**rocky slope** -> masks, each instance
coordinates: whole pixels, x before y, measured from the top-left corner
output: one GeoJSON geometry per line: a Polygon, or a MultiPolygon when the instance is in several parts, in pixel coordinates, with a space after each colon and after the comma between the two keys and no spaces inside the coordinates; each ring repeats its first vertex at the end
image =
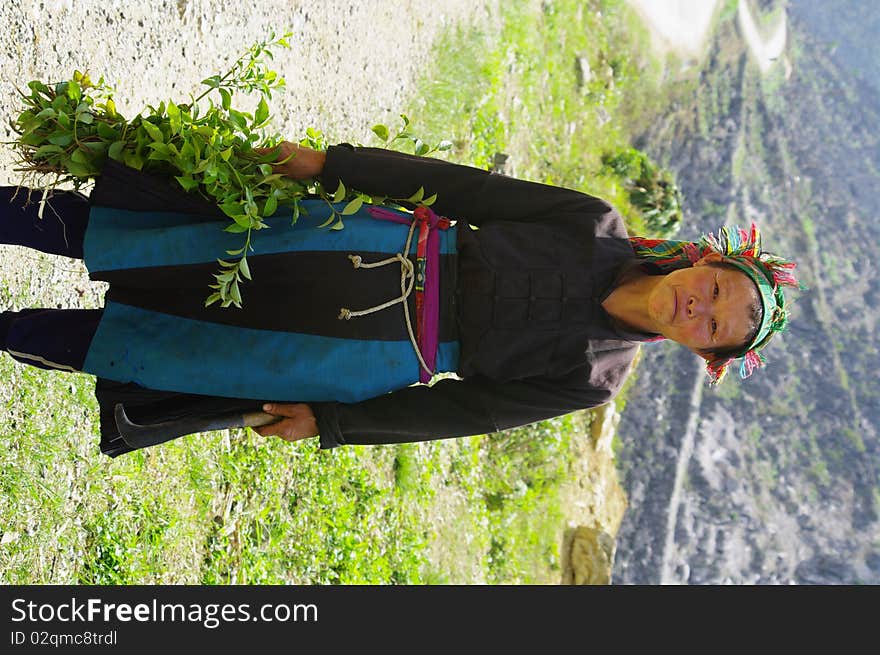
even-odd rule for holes
{"type": "MultiPolygon", "coordinates": [[[[767,248],[799,260],[802,281],[810,288],[793,304],[791,330],[767,349],[768,368],[746,381],[728,380],[717,391],[705,387],[696,358],[673,345],[648,346],[620,425],[621,467],[630,503],[618,536],[615,583],[801,583],[848,584],[880,582],[880,469],[877,310],[880,291],[876,221],[880,206],[875,190],[880,179],[880,109],[877,90],[838,59],[805,13],[790,5],[789,68],[780,65],[763,76],[747,54],[737,21],[731,16],[719,24],[698,85],[645,134],[641,146],[675,169],[686,199],[685,236],[691,237],[724,224],[760,223],[767,248]]],[[[783,3],[765,2],[758,5],[766,18],[783,3]]],[[[838,21],[852,20],[854,13],[838,12],[838,21]]],[[[859,44],[877,53],[875,42],[859,44]]]]}

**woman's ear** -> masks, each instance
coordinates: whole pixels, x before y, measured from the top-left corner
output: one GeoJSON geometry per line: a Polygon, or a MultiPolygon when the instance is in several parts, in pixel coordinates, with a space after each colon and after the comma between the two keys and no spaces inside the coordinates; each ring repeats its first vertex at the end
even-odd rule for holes
{"type": "Polygon", "coordinates": [[[705,265],[709,263],[715,263],[723,261],[723,256],[717,252],[710,252],[695,262],[694,262],[693,266],[701,266],[705,265]]]}
{"type": "Polygon", "coordinates": [[[693,348],[690,348],[691,351],[698,356],[708,363],[710,363],[716,359],[716,356],[710,352],[698,350],[693,348]]]}

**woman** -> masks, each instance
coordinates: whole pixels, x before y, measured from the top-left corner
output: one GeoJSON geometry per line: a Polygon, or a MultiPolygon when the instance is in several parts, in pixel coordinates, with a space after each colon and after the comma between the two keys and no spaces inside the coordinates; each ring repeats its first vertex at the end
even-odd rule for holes
{"type": "Polygon", "coordinates": [[[239,244],[216,225],[224,216],[212,205],[167,183],[110,162],[88,200],[65,193],[53,203],[64,220],[66,242],[54,222],[34,220],[35,208],[9,209],[9,213],[31,212],[30,221],[14,215],[0,223],[2,241],[84,258],[92,278],[110,282],[104,310],[31,310],[4,313],[0,319],[0,345],[19,361],[43,367],[82,371],[97,375],[96,393],[101,407],[102,451],[114,457],[133,448],[118,432],[112,409],[121,402],[134,422],[147,423],[261,408],[281,419],[256,431],[293,441],[319,435],[321,447],[399,442],[481,434],[518,426],[611,401],[628,374],[641,341],[672,338],[705,359],[711,379],[718,382],[733,359],[742,358],[743,378],[762,362],[758,353],[787,321],[781,285],[796,286],[789,262],[761,253],[758,232],[729,231],[696,243],[629,239],[620,216],[604,201],[575,191],[510,178],[433,159],[344,144],[319,152],[284,142],[276,170],[296,179],[320,178],[326,188],[345,187],[392,198],[410,198],[421,186],[425,196],[438,195],[430,210],[417,209],[413,215],[367,208],[348,218],[342,231],[318,230],[320,201],[305,205],[312,215],[291,228],[284,214],[268,221],[272,229],[258,234],[249,261],[254,281],[245,286],[244,310],[202,306],[218,253],[239,244]],[[418,385],[443,372],[457,375],[418,385]]]}

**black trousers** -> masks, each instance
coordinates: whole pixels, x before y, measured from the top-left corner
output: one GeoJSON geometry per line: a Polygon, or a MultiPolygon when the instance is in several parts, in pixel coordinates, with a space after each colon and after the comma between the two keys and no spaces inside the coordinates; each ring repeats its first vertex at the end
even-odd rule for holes
{"type": "MultiPolygon", "coordinates": [[[[38,308],[0,312],[0,350],[6,351],[17,361],[44,369],[77,371],[81,369],[102,314],[104,310],[38,308]]],[[[39,218],[39,202],[43,193],[35,190],[28,200],[29,190],[23,187],[0,187],[0,243],[28,247],[45,253],[83,259],[83,242],[88,223],[89,207],[86,197],[76,192],[56,191],[47,202],[43,212],[43,218],[39,218]]]]}
{"type": "MultiPolygon", "coordinates": [[[[17,361],[44,369],[75,371],[81,370],[104,310],[58,309],[47,308],[0,312],[0,350],[5,350],[17,361]]],[[[151,423],[194,416],[207,416],[236,411],[247,412],[260,410],[263,401],[221,398],[147,389],[133,383],[123,383],[97,378],[95,394],[99,404],[101,452],[113,458],[135,449],[163,442],[168,437],[158,437],[151,443],[129,444],[120,436],[113,413],[117,403],[124,404],[130,420],[139,423],[151,423]]],[[[45,207],[42,219],[38,217],[40,195],[35,191],[28,205],[26,188],[0,187],[0,243],[23,246],[51,254],[81,259],[89,212],[89,203],[83,195],[72,192],[56,192],[45,207]]]]}

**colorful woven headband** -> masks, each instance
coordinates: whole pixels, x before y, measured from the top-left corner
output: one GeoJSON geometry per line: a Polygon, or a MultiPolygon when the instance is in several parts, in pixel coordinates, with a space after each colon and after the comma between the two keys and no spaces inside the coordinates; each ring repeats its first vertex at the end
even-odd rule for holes
{"type": "Polygon", "coordinates": [[[717,384],[725,377],[729,366],[735,358],[742,358],[740,369],[740,378],[748,378],[756,368],[763,366],[766,361],[761,351],[767,344],[774,333],[783,331],[787,327],[788,313],[785,307],[785,299],[781,286],[802,288],[792,273],[796,264],[762,251],[760,232],[753,222],[748,232],[738,227],[722,227],[717,236],[711,234],[705,235],[697,242],[648,239],[637,237],[629,238],[636,256],[666,272],[688,267],[710,253],[721,253],[725,262],[735,266],[749,276],[758,290],[763,312],[761,322],[753,339],[743,350],[733,356],[712,360],[707,363],[707,371],[711,384],[717,384]]]}

